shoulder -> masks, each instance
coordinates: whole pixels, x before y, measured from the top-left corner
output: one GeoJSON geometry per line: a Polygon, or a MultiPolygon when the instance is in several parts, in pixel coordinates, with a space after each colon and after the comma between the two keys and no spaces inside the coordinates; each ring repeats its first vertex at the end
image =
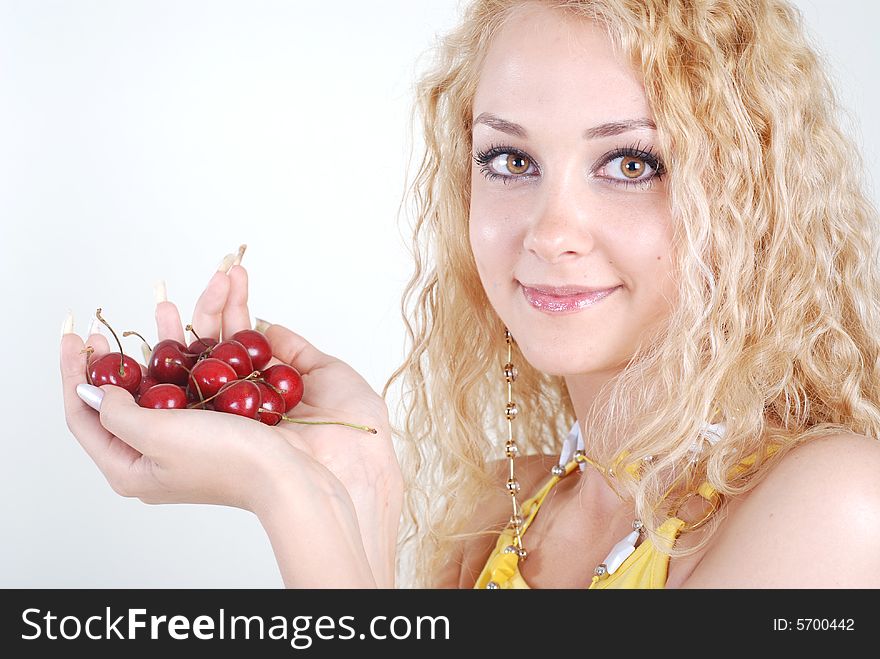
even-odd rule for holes
{"type": "Polygon", "coordinates": [[[731,502],[729,512],[700,562],[684,585],[688,587],[753,587],[757,588],[814,587],[880,587],[880,441],[856,434],[835,434],[809,441],[786,452],[757,485],[738,500],[731,502]]]}

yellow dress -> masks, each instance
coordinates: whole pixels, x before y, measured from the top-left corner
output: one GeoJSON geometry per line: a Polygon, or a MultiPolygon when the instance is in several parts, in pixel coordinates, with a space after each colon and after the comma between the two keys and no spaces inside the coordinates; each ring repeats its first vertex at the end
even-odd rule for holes
{"type": "MultiPolygon", "coordinates": [[[[585,584],[589,589],[665,589],[668,574],[669,556],[658,548],[648,536],[613,573],[600,577],[594,577],[589,585],[585,584]]],[[[496,544],[476,582],[474,588],[526,589],[531,588],[518,570],[519,555],[515,552],[504,551],[514,545],[514,531],[509,525],[501,533],[496,544]]],[[[523,527],[521,533],[525,533],[536,515],[545,497],[558,482],[579,466],[575,459],[566,463],[564,473],[553,476],[537,493],[522,504],[523,527]]],[[[657,528],[660,543],[671,549],[686,523],[678,517],[670,517],[657,528]]],[[[707,482],[696,491],[698,495],[710,503],[716,503],[716,491],[707,482]]],[[[735,474],[743,471],[754,462],[756,456],[752,455],[737,466],[731,473],[735,474]]],[[[774,453],[778,446],[767,446],[767,453],[774,453]]]]}
{"type": "MultiPolygon", "coordinates": [[[[649,539],[645,539],[621,565],[614,573],[601,578],[594,578],[588,587],[592,589],[613,588],[664,588],[667,577],[669,556],[658,550],[649,539]]],[[[505,552],[506,548],[514,544],[514,531],[509,527],[502,531],[495,546],[475,584],[474,589],[486,589],[492,582],[493,586],[502,589],[525,589],[530,588],[518,570],[519,555],[514,552],[505,552]]],[[[578,467],[578,463],[573,459],[565,467],[565,473],[558,476],[554,475],[537,493],[522,504],[523,528],[521,533],[525,533],[538,511],[545,497],[561,478],[565,477],[578,467]]],[[[685,524],[683,520],[672,516],[658,528],[658,534],[671,547],[685,524]]]]}

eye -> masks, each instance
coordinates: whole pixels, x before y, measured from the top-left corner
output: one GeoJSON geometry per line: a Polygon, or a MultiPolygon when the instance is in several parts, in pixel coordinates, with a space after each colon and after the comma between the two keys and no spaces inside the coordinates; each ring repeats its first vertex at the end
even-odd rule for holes
{"type": "Polygon", "coordinates": [[[619,166],[614,167],[611,171],[620,171],[626,178],[633,179],[639,178],[644,172],[647,165],[642,159],[630,156],[619,157],[620,162],[619,166]]]}
{"type": "Polygon", "coordinates": [[[521,178],[529,178],[537,174],[537,166],[529,156],[523,152],[511,147],[493,146],[486,150],[478,153],[474,156],[474,160],[486,178],[490,180],[500,179],[504,183],[521,178]]]}
{"type": "Polygon", "coordinates": [[[527,173],[532,166],[530,159],[521,155],[512,153],[508,153],[497,156],[491,161],[490,165],[493,169],[502,173],[508,173],[519,176],[527,173]]]}
{"type": "Polygon", "coordinates": [[[656,180],[661,180],[665,170],[662,161],[649,150],[640,150],[637,144],[632,146],[616,149],[602,157],[596,173],[602,178],[609,180],[614,184],[628,187],[635,186],[642,189],[651,187],[656,180]]]}

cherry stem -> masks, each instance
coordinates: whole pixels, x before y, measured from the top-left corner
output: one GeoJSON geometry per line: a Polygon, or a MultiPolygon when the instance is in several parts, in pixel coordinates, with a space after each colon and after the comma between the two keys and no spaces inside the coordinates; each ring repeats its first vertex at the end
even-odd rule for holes
{"type": "MultiPolygon", "coordinates": [[[[217,396],[228,387],[236,382],[255,379],[261,375],[261,371],[254,371],[243,378],[231,381],[223,385],[217,393],[206,399],[202,395],[198,382],[194,379],[191,380],[195,385],[200,398],[199,403],[193,403],[187,407],[190,408],[203,405],[217,396]]],[[[166,364],[167,362],[172,358],[166,358],[166,364]]],[[[181,365],[184,368],[191,373],[186,367],[181,365]]]]}
{"type": "Polygon", "coordinates": [[[142,335],[135,331],[124,331],[122,334],[123,337],[127,337],[132,335],[136,336],[141,339],[146,346],[149,351],[152,352],[152,348],[146,340],[142,335]]]}
{"type": "Polygon", "coordinates": [[[93,347],[87,344],[80,352],[80,354],[86,354],[86,375],[87,383],[91,385],[93,383],[91,379],[88,366],[88,362],[92,355],[95,351],[93,347]]]}
{"type": "Polygon", "coordinates": [[[203,340],[201,338],[195,331],[192,324],[188,324],[185,328],[185,330],[191,332],[196,338],[198,342],[205,346],[206,349],[199,354],[199,356],[206,353],[210,353],[213,349],[213,346],[211,346],[203,340]]]}
{"type": "MultiPolygon", "coordinates": [[[[299,419],[295,419],[282,414],[281,413],[281,418],[286,421],[293,423],[312,425],[340,425],[364,431],[372,434],[376,434],[378,433],[377,429],[367,426],[337,421],[310,421],[299,419]]],[[[261,412],[265,411],[275,413],[271,411],[260,408],[261,412]]]]}
{"type": "Polygon", "coordinates": [[[124,352],[119,338],[111,326],[104,319],[101,314],[103,308],[98,308],[96,311],[96,318],[110,330],[119,347],[120,357],[119,376],[123,378],[125,374],[124,367],[124,352]]]}

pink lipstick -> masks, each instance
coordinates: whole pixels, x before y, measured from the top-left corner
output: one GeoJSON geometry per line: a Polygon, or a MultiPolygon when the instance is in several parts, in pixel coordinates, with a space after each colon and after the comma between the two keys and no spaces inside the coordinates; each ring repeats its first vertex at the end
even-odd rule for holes
{"type": "Polygon", "coordinates": [[[530,286],[521,284],[524,297],[533,307],[546,313],[557,314],[573,313],[596,304],[610,295],[619,288],[619,286],[603,289],[591,289],[583,287],[560,287],[537,285],[530,286]]]}

